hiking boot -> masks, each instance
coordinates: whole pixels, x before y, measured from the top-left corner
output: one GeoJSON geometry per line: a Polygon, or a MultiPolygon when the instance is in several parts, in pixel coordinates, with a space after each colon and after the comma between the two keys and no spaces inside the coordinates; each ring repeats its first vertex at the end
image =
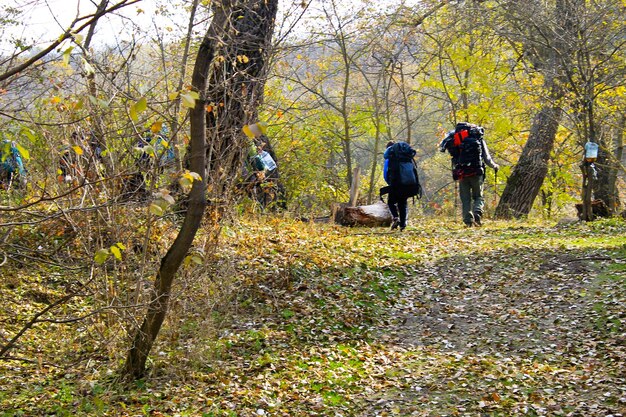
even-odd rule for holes
{"type": "Polygon", "coordinates": [[[466,222],[468,223],[464,223],[466,228],[473,227],[474,223],[472,222],[466,222]]]}
{"type": "Polygon", "coordinates": [[[482,226],[481,219],[481,214],[476,214],[475,212],[474,217],[474,225],[478,227],[482,226]]]}
{"type": "Polygon", "coordinates": [[[391,224],[391,230],[395,230],[399,225],[399,219],[396,217],[394,217],[391,224]]]}

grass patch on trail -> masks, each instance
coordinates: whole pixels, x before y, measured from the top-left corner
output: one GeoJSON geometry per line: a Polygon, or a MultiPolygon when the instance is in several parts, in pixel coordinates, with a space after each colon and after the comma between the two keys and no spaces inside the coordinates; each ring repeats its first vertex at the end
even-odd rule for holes
{"type": "MultiPolygon", "coordinates": [[[[184,273],[174,306],[151,357],[149,378],[129,388],[115,383],[115,372],[124,357],[123,326],[111,316],[64,325],[43,323],[28,331],[12,354],[13,360],[0,361],[0,416],[38,415],[105,416],[478,416],[568,416],[618,416],[626,409],[624,304],[626,299],[626,223],[615,219],[564,226],[491,223],[480,229],[467,229],[437,221],[423,220],[401,232],[310,224],[281,219],[259,218],[224,227],[221,246],[208,265],[184,273]],[[111,333],[120,336],[112,346],[102,343],[111,333]],[[228,276],[228,285],[218,283],[228,276]]],[[[53,272],[23,268],[12,270],[12,279],[3,284],[0,317],[3,342],[12,336],[33,314],[63,294],[63,280],[53,272]]],[[[90,312],[90,297],[73,303],[74,310],[90,312]]]]}

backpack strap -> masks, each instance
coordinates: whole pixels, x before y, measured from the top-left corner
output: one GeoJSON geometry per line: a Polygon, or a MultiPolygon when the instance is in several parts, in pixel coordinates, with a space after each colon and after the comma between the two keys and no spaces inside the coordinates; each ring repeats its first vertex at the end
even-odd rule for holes
{"type": "MultiPolygon", "coordinates": [[[[413,165],[414,173],[416,178],[416,182],[418,187],[417,199],[421,199],[423,195],[423,190],[420,182],[418,173],[417,164],[414,158],[411,159],[413,165]]],[[[413,200],[413,204],[415,204],[415,200],[413,200]]]]}

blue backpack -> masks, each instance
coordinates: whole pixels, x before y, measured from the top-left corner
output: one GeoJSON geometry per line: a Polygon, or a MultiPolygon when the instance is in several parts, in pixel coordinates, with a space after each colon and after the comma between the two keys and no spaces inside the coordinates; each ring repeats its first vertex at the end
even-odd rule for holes
{"type": "Polygon", "coordinates": [[[26,174],[26,171],[23,160],[24,158],[21,153],[19,147],[14,141],[4,140],[0,145],[0,177],[3,183],[9,185],[13,182],[15,177],[19,176],[24,182],[26,174]]]}
{"type": "Polygon", "coordinates": [[[401,141],[394,144],[385,151],[385,156],[388,160],[387,173],[387,178],[389,186],[381,188],[380,193],[381,199],[384,194],[388,193],[393,189],[398,195],[402,195],[406,197],[416,197],[421,198],[423,191],[420,183],[416,165],[414,159],[416,152],[408,143],[401,141]]]}
{"type": "Polygon", "coordinates": [[[155,158],[160,168],[167,167],[173,165],[175,161],[175,153],[173,148],[167,141],[168,129],[164,126],[159,133],[154,135],[150,132],[147,136],[138,143],[138,148],[142,149],[148,146],[152,147],[154,153],[150,155],[145,151],[141,153],[139,161],[138,160],[140,166],[145,169],[150,167],[152,163],[151,156],[155,158]]]}

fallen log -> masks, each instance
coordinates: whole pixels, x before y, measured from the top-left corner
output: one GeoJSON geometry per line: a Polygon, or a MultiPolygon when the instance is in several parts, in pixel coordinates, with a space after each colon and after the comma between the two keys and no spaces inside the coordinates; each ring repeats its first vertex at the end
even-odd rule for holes
{"type": "MultiPolygon", "coordinates": [[[[606,218],[610,217],[611,215],[609,208],[603,200],[598,199],[591,201],[592,214],[592,218],[594,219],[599,217],[606,218]]],[[[579,220],[582,220],[583,214],[583,204],[578,202],[575,206],[579,220]]]]}
{"type": "Polygon", "coordinates": [[[371,227],[390,226],[392,219],[387,204],[380,201],[370,205],[358,206],[351,206],[346,203],[334,204],[331,209],[331,217],[335,223],[346,226],[364,226],[371,227]]]}

